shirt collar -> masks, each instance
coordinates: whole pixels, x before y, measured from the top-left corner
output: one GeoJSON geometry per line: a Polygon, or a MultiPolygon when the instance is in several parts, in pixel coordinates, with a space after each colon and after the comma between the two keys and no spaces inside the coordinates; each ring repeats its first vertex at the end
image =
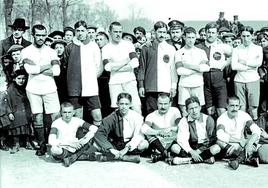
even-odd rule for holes
{"type": "Polygon", "coordinates": [[[16,41],[18,41],[18,44],[21,44],[22,42],[22,37],[18,39],[17,40],[14,36],[13,39],[16,45],[16,41]]]}
{"type": "MultiPolygon", "coordinates": [[[[196,120],[192,118],[192,117],[188,115],[187,117],[187,121],[190,122],[195,122],[196,120]]],[[[200,115],[199,119],[197,119],[197,121],[202,123],[203,121],[203,115],[201,112],[200,115]]]]}

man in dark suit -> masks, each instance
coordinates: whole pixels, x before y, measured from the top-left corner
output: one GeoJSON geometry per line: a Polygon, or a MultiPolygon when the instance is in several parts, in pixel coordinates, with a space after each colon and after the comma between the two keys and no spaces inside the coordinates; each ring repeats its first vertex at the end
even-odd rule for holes
{"type": "Polygon", "coordinates": [[[12,25],[7,25],[12,28],[12,35],[7,38],[0,41],[0,56],[1,56],[5,55],[10,47],[14,44],[18,44],[24,46],[22,47],[26,47],[30,45],[32,43],[23,38],[23,35],[28,28],[29,30],[29,27],[25,25],[25,20],[22,18],[17,18],[12,25]]]}

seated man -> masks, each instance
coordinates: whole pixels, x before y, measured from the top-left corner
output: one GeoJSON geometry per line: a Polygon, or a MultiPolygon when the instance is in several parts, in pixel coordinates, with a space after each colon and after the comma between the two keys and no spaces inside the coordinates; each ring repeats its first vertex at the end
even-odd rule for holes
{"type": "Polygon", "coordinates": [[[268,112],[267,112],[263,114],[258,118],[257,124],[261,129],[261,134],[259,142],[258,154],[260,161],[260,163],[263,163],[268,164],[268,112]]]}
{"type": "Polygon", "coordinates": [[[157,102],[158,110],[156,110],[147,116],[143,125],[141,129],[146,136],[149,141],[151,149],[155,149],[159,151],[160,155],[156,154],[152,154],[151,158],[153,163],[158,162],[156,161],[164,160],[169,163],[171,158],[169,151],[176,154],[179,154],[179,145],[175,142],[177,134],[177,125],[181,117],[180,111],[176,108],[171,106],[171,101],[169,93],[161,93],[158,95],[157,102]]]}
{"type": "Polygon", "coordinates": [[[98,128],[94,125],[90,125],[82,119],[75,117],[73,117],[75,112],[72,104],[68,102],[64,102],[61,106],[61,118],[59,118],[52,123],[52,125],[49,137],[48,142],[51,146],[51,155],[56,159],[63,160],[65,166],[67,167],[76,160],[79,159],[81,160],[88,159],[88,155],[82,155],[86,153],[86,150],[90,148],[88,143],[93,137],[98,128]],[[84,127],[83,128],[89,131],[80,139],[77,138],[76,135],[80,127],[84,127]]]}
{"type": "MultiPolygon", "coordinates": [[[[178,128],[177,141],[181,148],[182,149],[181,154],[186,152],[191,158],[189,159],[195,162],[205,162],[211,164],[215,163],[214,155],[220,152],[220,147],[216,143],[216,130],[215,123],[212,117],[205,114],[201,113],[201,108],[199,99],[195,96],[188,98],[185,102],[186,109],[188,116],[182,118],[179,123],[178,128]]],[[[180,164],[179,158],[175,157],[173,161],[174,164],[180,164]]]]}
{"type": "Polygon", "coordinates": [[[126,155],[133,153],[141,152],[148,148],[148,142],[144,139],[144,135],[141,133],[140,129],[143,123],[143,117],[138,113],[131,109],[130,108],[132,104],[132,98],[130,94],[126,93],[120,93],[117,98],[118,109],[111,113],[110,115],[103,119],[102,123],[95,135],[94,140],[94,145],[101,154],[102,160],[97,155],[97,160],[102,161],[118,160],[138,163],[140,160],[139,155],[126,155]]]}
{"type": "Polygon", "coordinates": [[[250,116],[245,112],[240,110],[240,99],[236,96],[230,96],[227,101],[228,105],[227,106],[227,111],[220,116],[217,121],[217,136],[218,140],[217,143],[222,149],[221,153],[226,157],[232,157],[229,161],[229,166],[235,170],[238,168],[240,163],[243,163],[257,167],[258,167],[259,162],[257,157],[254,156],[257,150],[257,144],[259,140],[261,132],[260,128],[256,125],[250,116]],[[246,135],[245,132],[248,132],[252,135],[246,135]]]}

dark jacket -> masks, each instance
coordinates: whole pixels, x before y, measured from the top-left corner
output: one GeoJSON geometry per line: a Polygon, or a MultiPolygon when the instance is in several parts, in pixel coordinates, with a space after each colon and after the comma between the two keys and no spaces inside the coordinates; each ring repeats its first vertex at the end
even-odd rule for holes
{"type": "MultiPolygon", "coordinates": [[[[15,44],[15,42],[13,38],[13,35],[9,36],[8,38],[4,39],[1,41],[0,42],[0,56],[1,56],[5,55],[10,47],[15,44]]],[[[30,43],[32,42],[25,40],[27,39],[22,38],[22,40],[21,44],[24,48],[32,44],[30,43]]]]}
{"type": "Polygon", "coordinates": [[[0,128],[7,127],[11,123],[8,116],[11,112],[11,110],[8,103],[8,96],[6,91],[0,91],[0,128]]]}
{"type": "Polygon", "coordinates": [[[123,119],[118,110],[116,110],[108,116],[107,117],[103,119],[102,123],[95,135],[94,138],[95,143],[100,147],[103,152],[108,152],[108,150],[113,148],[119,150],[123,149],[125,145],[124,141],[123,130],[123,119]]]}
{"type": "Polygon", "coordinates": [[[26,95],[26,91],[24,86],[21,87],[16,85],[17,84],[12,83],[9,87],[7,91],[8,93],[8,100],[10,107],[11,111],[15,118],[12,122],[10,126],[10,128],[14,128],[26,125],[30,123],[32,115],[29,101],[26,95]]]}

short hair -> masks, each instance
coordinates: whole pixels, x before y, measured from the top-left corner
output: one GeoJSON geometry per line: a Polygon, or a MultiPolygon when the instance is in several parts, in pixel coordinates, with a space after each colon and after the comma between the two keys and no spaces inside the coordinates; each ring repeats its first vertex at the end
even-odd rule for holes
{"type": "Polygon", "coordinates": [[[109,27],[109,31],[111,31],[113,28],[113,26],[122,26],[120,22],[116,21],[114,22],[112,22],[109,27]]]}
{"type": "Polygon", "coordinates": [[[227,104],[229,104],[230,100],[238,100],[240,103],[240,98],[236,95],[231,95],[233,96],[229,96],[227,99],[227,104]]]}
{"type": "Polygon", "coordinates": [[[67,31],[71,31],[74,35],[75,33],[75,32],[73,28],[68,26],[64,28],[64,35],[67,31]]]}
{"type": "Polygon", "coordinates": [[[162,92],[160,93],[159,93],[157,98],[161,98],[168,97],[170,100],[171,102],[172,99],[170,95],[170,93],[162,92]]]}
{"type": "Polygon", "coordinates": [[[155,23],[154,26],[154,30],[156,31],[160,28],[164,28],[165,27],[168,31],[167,23],[166,25],[163,21],[159,21],[155,23]]]}
{"type": "Polygon", "coordinates": [[[117,98],[117,102],[119,102],[122,98],[126,98],[127,99],[131,102],[132,102],[132,96],[128,93],[120,93],[117,98]]]}
{"type": "Polygon", "coordinates": [[[62,111],[62,108],[69,107],[73,107],[74,109],[74,105],[72,103],[68,102],[63,102],[60,107],[61,107],[61,109],[62,111]]]}
{"type": "Polygon", "coordinates": [[[198,103],[199,107],[200,106],[200,102],[197,96],[193,96],[189,97],[189,98],[185,100],[185,104],[186,108],[187,109],[190,104],[194,103],[198,103]]]}
{"type": "Polygon", "coordinates": [[[146,36],[146,32],[144,28],[140,26],[136,27],[135,27],[133,31],[134,34],[138,31],[142,32],[144,36],[145,34],[146,36]]]}
{"type": "Polygon", "coordinates": [[[254,32],[254,29],[250,26],[243,26],[242,28],[241,26],[240,33],[243,33],[241,32],[246,31],[250,32],[251,36],[254,32]]]}
{"type": "Polygon", "coordinates": [[[206,31],[205,28],[201,28],[198,32],[200,36],[201,32],[205,32],[206,31]]]}
{"type": "Polygon", "coordinates": [[[98,35],[105,36],[106,39],[109,40],[109,37],[105,32],[101,31],[97,33],[97,37],[98,35]]]}
{"type": "Polygon", "coordinates": [[[74,24],[74,29],[76,29],[81,26],[85,27],[86,29],[87,27],[87,23],[85,21],[81,20],[77,22],[74,24]]]}
{"type": "Polygon", "coordinates": [[[192,33],[196,34],[196,30],[192,27],[187,27],[184,31],[184,35],[191,33],[192,33]]]}
{"type": "Polygon", "coordinates": [[[218,32],[218,24],[215,22],[208,22],[210,23],[206,24],[205,29],[206,31],[212,28],[216,28],[218,32]]]}
{"type": "Polygon", "coordinates": [[[41,24],[37,24],[33,26],[32,29],[32,35],[35,35],[36,31],[36,29],[41,30],[46,30],[47,31],[45,26],[41,24]]]}

